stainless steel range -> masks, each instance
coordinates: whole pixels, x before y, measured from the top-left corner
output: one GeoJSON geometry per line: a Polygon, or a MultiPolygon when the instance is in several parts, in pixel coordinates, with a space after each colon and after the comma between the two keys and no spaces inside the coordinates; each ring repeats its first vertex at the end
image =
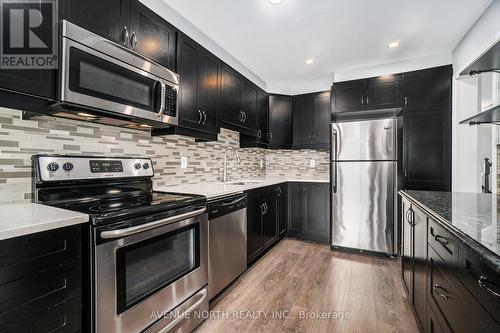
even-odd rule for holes
{"type": "Polygon", "coordinates": [[[208,311],[208,224],[206,198],[202,196],[156,192],[152,190],[152,178],[154,174],[151,160],[146,158],[118,158],[38,155],[33,157],[34,171],[34,196],[36,202],[89,214],[90,220],[88,229],[89,251],[88,279],[91,292],[88,309],[92,332],[103,333],[172,332],[189,332],[202,322],[201,311],[208,311]]]}

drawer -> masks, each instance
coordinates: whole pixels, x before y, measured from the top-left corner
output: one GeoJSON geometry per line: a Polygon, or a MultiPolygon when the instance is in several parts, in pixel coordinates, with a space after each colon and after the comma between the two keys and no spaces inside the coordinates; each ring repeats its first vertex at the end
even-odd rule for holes
{"type": "Polygon", "coordinates": [[[480,259],[479,255],[466,246],[461,243],[459,250],[459,255],[458,276],[460,280],[471,293],[490,315],[500,324],[500,274],[497,273],[489,267],[480,259]]]}
{"type": "Polygon", "coordinates": [[[465,288],[461,287],[460,283],[454,276],[450,268],[429,245],[428,251],[429,263],[429,276],[428,293],[427,297],[429,302],[433,307],[435,311],[439,313],[453,332],[459,333],[480,332],[499,332],[499,328],[490,316],[486,313],[465,288]]]}
{"type": "Polygon", "coordinates": [[[81,262],[74,262],[67,265],[62,265],[52,269],[45,270],[35,275],[28,276],[6,283],[0,285],[0,313],[4,312],[17,307],[31,302],[37,299],[51,295],[59,295],[58,301],[77,295],[81,295],[82,275],[81,262]]]}
{"type": "Polygon", "coordinates": [[[81,330],[82,326],[82,315],[81,297],[77,296],[59,301],[55,295],[51,295],[37,300],[22,306],[0,314],[0,333],[15,333],[19,332],[28,333],[73,333],[81,330]]]}
{"type": "Polygon", "coordinates": [[[454,268],[458,259],[458,240],[448,231],[436,222],[429,217],[428,232],[428,242],[437,253],[444,261],[444,262],[454,268]]]}

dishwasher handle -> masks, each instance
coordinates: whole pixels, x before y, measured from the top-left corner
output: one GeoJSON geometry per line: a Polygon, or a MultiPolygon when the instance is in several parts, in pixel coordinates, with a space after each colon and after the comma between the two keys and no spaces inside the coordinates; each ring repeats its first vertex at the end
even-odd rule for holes
{"type": "Polygon", "coordinates": [[[212,219],[216,217],[228,214],[232,212],[246,208],[247,204],[247,199],[245,194],[241,195],[242,194],[234,196],[228,197],[210,202],[208,203],[209,209],[209,219],[212,219]]]}

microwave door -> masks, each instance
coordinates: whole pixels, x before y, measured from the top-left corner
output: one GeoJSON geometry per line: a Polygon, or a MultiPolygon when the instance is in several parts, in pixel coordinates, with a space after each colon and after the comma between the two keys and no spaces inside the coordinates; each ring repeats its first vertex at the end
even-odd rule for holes
{"type": "Polygon", "coordinates": [[[173,115],[170,108],[176,104],[171,102],[172,98],[176,99],[177,89],[175,85],[142,70],[113,58],[66,38],[63,38],[64,55],[62,72],[64,77],[61,81],[60,94],[61,102],[101,110],[110,113],[120,114],[138,120],[145,119],[151,122],[163,122],[171,124],[176,122],[175,111],[173,115]],[[170,104],[166,101],[168,96],[170,104]]]}

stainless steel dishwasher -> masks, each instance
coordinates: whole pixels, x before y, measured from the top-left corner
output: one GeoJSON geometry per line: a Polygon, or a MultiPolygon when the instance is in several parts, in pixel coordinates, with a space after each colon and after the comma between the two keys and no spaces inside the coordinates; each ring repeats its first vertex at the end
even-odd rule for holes
{"type": "Polygon", "coordinates": [[[209,211],[209,296],[211,300],[247,269],[247,217],[246,213],[247,199],[245,193],[219,199],[208,202],[209,211]]]}

